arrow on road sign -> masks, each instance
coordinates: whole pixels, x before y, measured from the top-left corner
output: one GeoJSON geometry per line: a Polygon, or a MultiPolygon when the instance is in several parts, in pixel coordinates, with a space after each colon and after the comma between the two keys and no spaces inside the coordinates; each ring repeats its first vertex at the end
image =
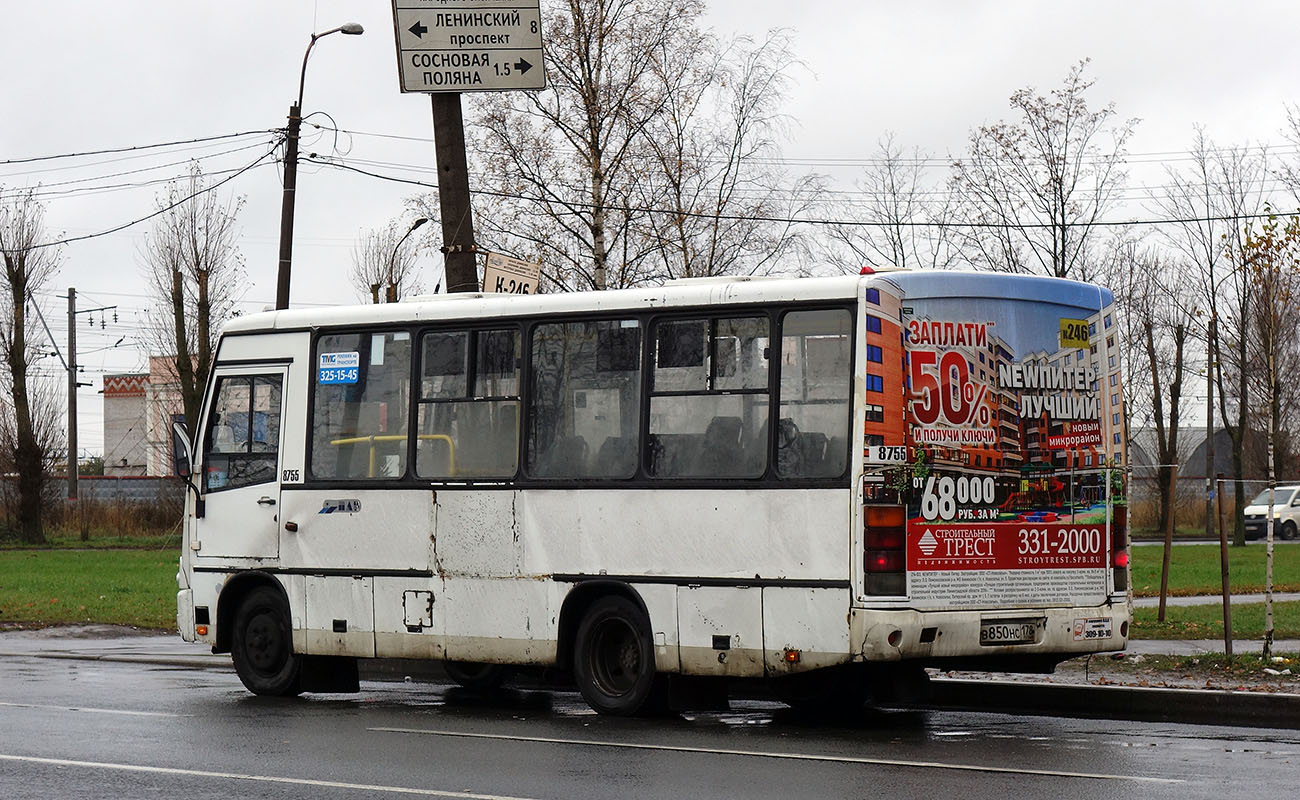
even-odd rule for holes
{"type": "Polygon", "coordinates": [[[525,60],[521,59],[514,64],[514,68],[521,74],[526,73],[533,65],[525,60]]]}
{"type": "Polygon", "coordinates": [[[418,21],[408,29],[408,30],[419,38],[421,38],[424,33],[428,32],[428,28],[420,21],[418,21]]]}

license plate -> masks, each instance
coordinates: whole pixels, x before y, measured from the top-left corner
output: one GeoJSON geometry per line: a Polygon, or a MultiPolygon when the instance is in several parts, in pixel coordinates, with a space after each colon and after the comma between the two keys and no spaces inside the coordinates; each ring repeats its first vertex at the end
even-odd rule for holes
{"type": "Polygon", "coordinates": [[[1081,618],[1074,620],[1073,629],[1073,637],[1075,641],[1087,641],[1113,638],[1113,624],[1111,618],[1081,618]]]}
{"type": "Polygon", "coordinates": [[[1035,619],[1016,620],[982,621],[980,625],[980,644],[989,646],[1032,643],[1036,642],[1040,621],[1035,619]]]}

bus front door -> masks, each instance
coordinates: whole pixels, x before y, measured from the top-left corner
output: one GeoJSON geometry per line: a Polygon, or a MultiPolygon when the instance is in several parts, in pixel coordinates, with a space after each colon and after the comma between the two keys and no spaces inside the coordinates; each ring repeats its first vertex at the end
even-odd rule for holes
{"type": "Polygon", "coordinates": [[[215,387],[205,420],[201,466],[201,479],[205,509],[203,516],[195,521],[196,536],[191,544],[198,556],[240,557],[275,560],[279,554],[278,522],[280,495],[281,420],[283,413],[284,368],[269,367],[252,370],[217,369],[215,387]]]}

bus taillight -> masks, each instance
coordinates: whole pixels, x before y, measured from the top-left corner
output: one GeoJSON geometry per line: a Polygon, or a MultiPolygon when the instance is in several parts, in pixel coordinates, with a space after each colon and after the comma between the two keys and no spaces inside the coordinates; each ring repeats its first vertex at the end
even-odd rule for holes
{"type": "Polygon", "coordinates": [[[905,556],[906,534],[906,515],[904,506],[883,506],[869,505],[864,507],[866,591],[868,595],[881,595],[898,596],[906,594],[906,560],[905,556]]]}
{"type": "Polygon", "coordinates": [[[1112,511],[1112,551],[1111,556],[1113,572],[1114,592],[1126,592],[1128,588],[1129,562],[1127,520],[1127,506],[1113,506],[1112,511]]]}

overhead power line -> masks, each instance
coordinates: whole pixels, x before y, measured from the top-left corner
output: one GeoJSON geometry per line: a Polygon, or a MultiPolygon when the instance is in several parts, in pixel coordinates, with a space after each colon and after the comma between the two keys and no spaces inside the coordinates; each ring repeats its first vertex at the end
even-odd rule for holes
{"type": "Polygon", "coordinates": [[[179,140],[167,142],[88,151],[56,154],[0,161],[0,166],[30,163],[70,158],[75,158],[99,155],[124,153],[208,142],[259,134],[278,133],[278,129],[265,129],[218,135],[187,140],[179,140]]]}
{"type": "MultiPolygon", "coordinates": [[[[747,159],[755,163],[839,167],[872,166],[890,163],[939,167],[948,167],[962,156],[901,156],[897,158],[865,157],[762,157],[747,159]]],[[[1158,163],[1194,160],[1198,157],[1192,150],[1166,150],[1132,153],[1126,153],[1120,161],[1127,163],[1158,163]]],[[[1204,149],[1206,154],[1238,153],[1270,153],[1284,155],[1300,153],[1300,147],[1291,144],[1283,145],[1265,144],[1230,146],[1217,146],[1204,149]]],[[[402,135],[370,131],[360,131],[304,122],[320,130],[355,136],[432,144],[432,137],[402,135]]],[[[1083,163],[1096,163],[1097,159],[1084,159],[1083,163]]]]}
{"type": "Polygon", "coordinates": [[[253,161],[234,171],[226,177],[210,185],[191,193],[185,197],[160,207],[153,212],[144,216],[99,232],[64,238],[53,241],[33,245],[28,249],[35,250],[96,238],[118,232],[157,217],[197,197],[217,189],[258,166],[268,163],[267,159],[274,154],[275,150],[273,146],[253,161]]]}
{"type": "MultiPolygon", "coordinates": [[[[790,224],[833,225],[849,227],[884,227],[921,228],[936,227],[974,229],[1047,229],[1058,228],[1151,226],[1173,224],[1190,224],[1215,221],[1234,222],[1276,217],[1276,213],[1265,212],[1235,215],[1210,215],[1199,217],[1117,220],[1101,220],[1084,223],[1032,223],[949,221],[940,222],[920,221],[883,221],[729,214],[720,214],[669,209],[641,207],[609,203],[599,207],[606,210],[624,213],[663,214],[692,218],[729,221],[763,221],[790,224]]],[[[415,186],[436,190],[438,184],[377,173],[347,164],[339,160],[312,155],[303,157],[304,160],[390,182],[415,186]]],[[[555,199],[482,189],[470,189],[471,194],[552,205],[558,204],[555,199]]],[[[593,203],[576,200],[565,200],[561,205],[589,210],[597,208],[593,203]]]]}
{"type": "MultiPolygon", "coordinates": [[[[209,160],[265,146],[267,142],[260,141],[250,144],[204,155],[112,173],[51,183],[41,183],[33,191],[34,197],[70,196],[122,189],[144,188],[173,180],[178,176],[172,176],[131,183],[110,184],[87,186],[78,189],[62,191],[53,191],[58,187],[83,185],[95,181],[140,174],[209,160]]],[[[25,189],[12,189],[8,194],[15,194],[25,189]]],[[[0,198],[6,193],[0,191],[0,198]]]]}

